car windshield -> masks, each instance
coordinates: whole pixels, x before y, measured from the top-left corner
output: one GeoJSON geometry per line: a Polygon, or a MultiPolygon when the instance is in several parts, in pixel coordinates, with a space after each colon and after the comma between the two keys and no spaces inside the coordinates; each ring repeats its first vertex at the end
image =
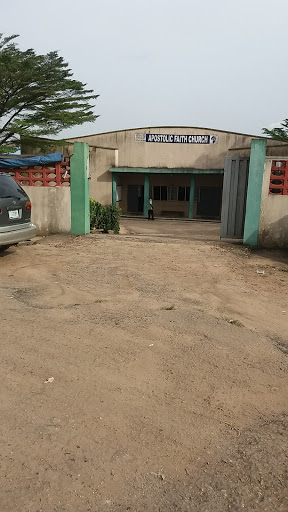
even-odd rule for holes
{"type": "Polygon", "coordinates": [[[26,198],[26,194],[19,184],[8,174],[7,175],[1,174],[0,177],[0,198],[26,198]]]}

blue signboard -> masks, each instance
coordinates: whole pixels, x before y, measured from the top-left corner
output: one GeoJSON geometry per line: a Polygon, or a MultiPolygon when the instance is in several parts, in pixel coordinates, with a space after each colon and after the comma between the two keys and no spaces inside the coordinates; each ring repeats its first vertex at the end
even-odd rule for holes
{"type": "Polygon", "coordinates": [[[146,142],[163,143],[167,143],[202,144],[213,144],[218,143],[217,136],[211,135],[183,135],[161,134],[146,134],[146,142]]]}
{"type": "Polygon", "coordinates": [[[135,136],[135,142],[164,143],[169,143],[192,144],[218,144],[218,135],[187,135],[165,134],[158,134],[136,133],[135,136]]]}

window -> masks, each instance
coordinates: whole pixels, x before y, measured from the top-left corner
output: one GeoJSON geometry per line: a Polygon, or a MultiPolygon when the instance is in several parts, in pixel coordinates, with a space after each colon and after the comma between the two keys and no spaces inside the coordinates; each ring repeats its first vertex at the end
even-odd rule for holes
{"type": "Polygon", "coordinates": [[[163,201],[167,201],[167,186],[161,186],[161,200],[163,201]]]}
{"type": "Polygon", "coordinates": [[[177,201],[178,197],[178,187],[174,186],[169,186],[167,187],[168,191],[167,196],[168,201],[177,201]]]}
{"type": "Polygon", "coordinates": [[[120,185],[121,186],[117,186],[116,191],[116,202],[121,201],[122,199],[122,186],[120,185]]]}
{"type": "Polygon", "coordinates": [[[190,191],[190,187],[179,186],[153,186],[153,199],[159,201],[157,200],[164,201],[189,201],[190,191]]]}
{"type": "Polygon", "coordinates": [[[153,199],[156,200],[160,200],[161,195],[160,194],[160,186],[154,186],[153,189],[153,199]]]}
{"type": "Polygon", "coordinates": [[[1,176],[0,189],[0,197],[3,198],[16,198],[20,199],[23,198],[27,199],[27,196],[25,192],[19,184],[8,174],[3,174],[2,172],[1,176]]]}
{"type": "Polygon", "coordinates": [[[185,187],[179,187],[178,190],[178,200],[181,201],[185,201],[185,187]]]}

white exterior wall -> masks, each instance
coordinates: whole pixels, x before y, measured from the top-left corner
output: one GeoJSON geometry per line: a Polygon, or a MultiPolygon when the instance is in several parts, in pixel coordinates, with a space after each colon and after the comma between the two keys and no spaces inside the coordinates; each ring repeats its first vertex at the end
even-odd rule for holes
{"type": "Polygon", "coordinates": [[[37,235],[45,235],[63,233],[70,234],[71,230],[71,200],[70,187],[61,186],[53,187],[39,187],[23,186],[23,188],[28,195],[30,199],[32,207],[32,222],[37,226],[37,235]]]}
{"type": "MultiPolygon", "coordinates": [[[[272,158],[266,158],[263,180],[260,217],[259,230],[259,245],[266,247],[271,247],[288,248],[288,195],[274,195],[268,193],[269,189],[270,176],[271,172],[272,158]]],[[[278,160],[288,160],[288,158],[279,157],[278,160]]],[[[277,157],[273,157],[273,160],[277,160],[277,157]]]]}

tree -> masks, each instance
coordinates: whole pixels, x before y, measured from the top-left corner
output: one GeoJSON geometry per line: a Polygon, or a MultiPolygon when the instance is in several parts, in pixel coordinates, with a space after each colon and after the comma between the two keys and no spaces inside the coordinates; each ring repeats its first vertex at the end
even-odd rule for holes
{"type": "Polygon", "coordinates": [[[266,128],[263,129],[263,133],[267,135],[273,139],[285,142],[288,142],[288,119],[286,119],[281,123],[281,127],[275,128],[271,130],[266,129],[266,128]]]}
{"type": "MultiPolygon", "coordinates": [[[[73,79],[73,74],[64,60],[56,50],[45,55],[37,55],[32,48],[25,51],[20,50],[14,40],[18,35],[5,37],[0,33],[0,153],[6,153],[11,152],[20,147],[20,141],[31,146],[39,146],[39,137],[49,137],[57,135],[61,131],[70,127],[93,121],[98,117],[93,113],[94,101],[99,96],[94,94],[92,90],[86,89],[86,84],[73,79]]],[[[40,147],[49,144],[48,140],[41,139],[40,147]]]]}

